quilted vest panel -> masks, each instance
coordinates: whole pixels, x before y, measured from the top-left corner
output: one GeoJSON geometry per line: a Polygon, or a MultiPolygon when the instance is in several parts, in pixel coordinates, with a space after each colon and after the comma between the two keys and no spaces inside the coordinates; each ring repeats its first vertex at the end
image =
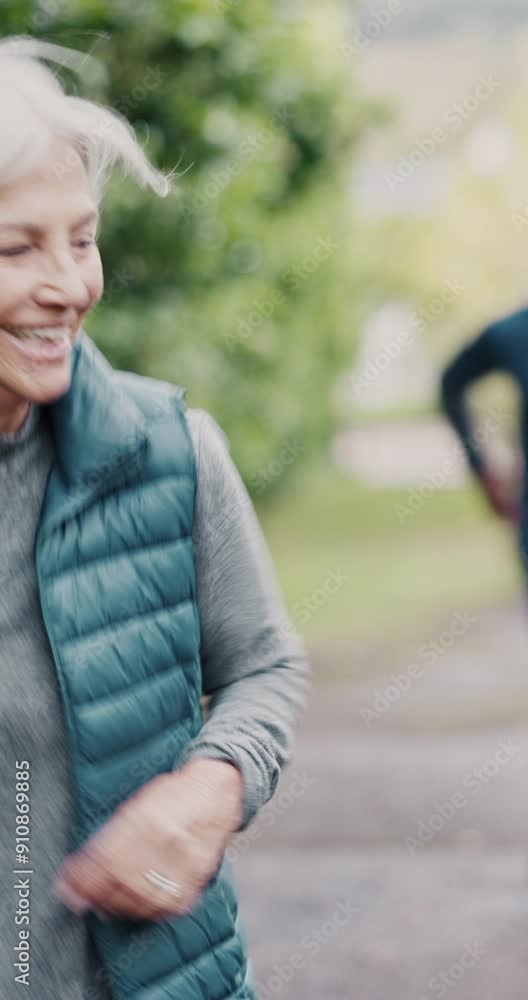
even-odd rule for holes
{"type": "MultiPolygon", "coordinates": [[[[60,683],[69,738],[77,814],[71,837],[71,851],[107,821],[117,806],[153,777],[182,765],[189,744],[202,725],[200,645],[192,535],[196,474],[193,449],[187,425],[181,388],[113,370],[83,330],[74,348],[72,385],[68,393],[46,409],[54,439],[55,454],[42,509],[35,551],[42,609],[60,683]]],[[[104,924],[91,913],[88,918],[114,1000],[219,1000],[255,998],[248,979],[244,933],[237,916],[237,902],[228,864],[225,859],[190,914],[160,923],[114,919],[104,924]]]]}

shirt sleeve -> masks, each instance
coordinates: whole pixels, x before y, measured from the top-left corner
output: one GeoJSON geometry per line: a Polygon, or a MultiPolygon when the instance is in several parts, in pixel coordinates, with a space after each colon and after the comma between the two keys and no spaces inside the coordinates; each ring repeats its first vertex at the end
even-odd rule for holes
{"type": "Polygon", "coordinates": [[[302,641],[288,617],[267,546],[254,507],[230,455],[228,440],[218,424],[206,411],[189,409],[186,414],[197,459],[197,487],[193,536],[196,564],[197,600],[200,623],[203,693],[210,696],[206,721],[188,750],[187,759],[198,757],[224,759],[236,765],[242,773],[244,792],[242,831],[276,790],[282,768],[290,761],[294,747],[294,728],[307,700],[312,671],[302,641]]]}
{"type": "Polygon", "coordinates": [[[496,334],[495,325],[490,325],[477,338],[463,348],[446,368],[442,374],[440,388],[441,400],[444,412],[459,436],[464,446],[468,462],[473,471],[478,474],[483,470],[484,458],[475,440],[470,412],[465,394],[468,387],[473,381],[492,372],[500,367],[495,344],[496,334]]]}

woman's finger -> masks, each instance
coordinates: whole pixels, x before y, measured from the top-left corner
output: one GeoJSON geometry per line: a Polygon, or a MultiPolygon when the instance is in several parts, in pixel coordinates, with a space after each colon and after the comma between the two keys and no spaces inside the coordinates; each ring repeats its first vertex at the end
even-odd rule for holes
{"type": "Polygon", "coordinates": [[[103,904],[103,910],[111,916],[126,917],[133,919],[156,919],[165,914],[158,901],[149,898],[136,892],[125,884],[115,884],[103,904]]]}
{"type": "Polygon", "coordinates": [[[109,897],[117,881],[109,866],[102,863],[102,859],[91,850],[84,847],[66,859],[57,874],[55,882],[55,889],[57,893],[68,904],[68,900],[76,899],[84,900],[90,910],[99,905],[104,910],[104,900],[109,897]]]}
{"type": "Polygon", "coordinates": [[[190,901],[188,892],[179,899],[170,898],[166,893],[144,880],[145,886],[140,880],[142,876],[136,876],[134,884],[126,881],[116,873],[111,872],[103,866],[96,856],[85,851],[83,856],[72,856],[64,865],[56,880],[56,890],[66,904],[78,913],[99,909],[111,915],[143,919],[165,919],[169,916],[180,914],[188,909],[190,901]]]}

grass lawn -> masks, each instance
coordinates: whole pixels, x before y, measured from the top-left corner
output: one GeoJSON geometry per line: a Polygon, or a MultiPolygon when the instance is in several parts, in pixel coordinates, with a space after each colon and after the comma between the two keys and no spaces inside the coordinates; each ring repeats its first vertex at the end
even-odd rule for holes
{"type": "Polygon", "coordinates": [[[271,509],[263,511],[260,515],[294,624],[309,642],[349,639],[353,641],[418,635],[453,612],[499,602],[518,596],[522,582],[511,531],[491,515],[476,488],[457,491],[439,490],[401,524],[394,505],[408,505],[407,490],[368,490],[329,467],[323,467],[299,477],[271,509]],[[348,578],[333,594],[319,593],[320,606],[312,601],[312,596],[329,578],[328,571],[340,571],[348,578]],[[313,607],[298,607],[305,600],[313,607]]]}

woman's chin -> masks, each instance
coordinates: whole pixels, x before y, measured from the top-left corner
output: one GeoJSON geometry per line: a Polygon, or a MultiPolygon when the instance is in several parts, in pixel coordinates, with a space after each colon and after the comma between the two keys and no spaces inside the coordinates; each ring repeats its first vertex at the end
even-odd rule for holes
{"type": "Polygon", "coordinates": [[[72,372],[72,339],[62,336],[55,341],[24,340],[0,330],[0,385],[10,390],[17,395],[31,402],[44,404],[52,402],[67,392],[71,384],[72,372]]]}
{"type": "Polygon", "coordinates": [[[71,386],[72,374],[71,365],[69,360],[59,366],[48,366],[47,370],[26,374],[19,391],[22,396],[30,402],[37,404],[47,404],[55,401],[67,393],[71,386]]]}

